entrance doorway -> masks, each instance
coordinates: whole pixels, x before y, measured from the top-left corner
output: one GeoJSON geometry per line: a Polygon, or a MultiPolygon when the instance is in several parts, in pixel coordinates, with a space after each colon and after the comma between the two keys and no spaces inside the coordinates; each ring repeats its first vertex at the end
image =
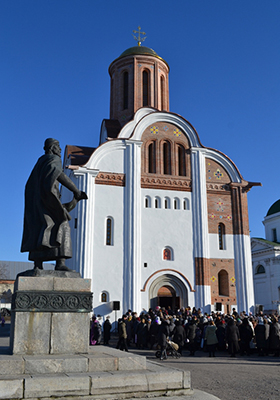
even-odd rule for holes
{"type": "Polygon", "coordinates": [[[180,308],[180,297],[176,296],[176,291],[171,286],[165,285],[167,286],[162,286],[158,291],[158,305],[161,307],[165,307],[166,310],[170,306],[172,310],[174,310],[180,308]]]}
{"type": "Polygon", "coordinates": [[[166,274],[158,276],[151,284],[149,291],[150,306],[153,310],[157,306],[165,307],[167,309],[169,305],[173,311],[182,307],[188,307],[188,290],[183,281],[176,276],[166,272],[166,274]]]}

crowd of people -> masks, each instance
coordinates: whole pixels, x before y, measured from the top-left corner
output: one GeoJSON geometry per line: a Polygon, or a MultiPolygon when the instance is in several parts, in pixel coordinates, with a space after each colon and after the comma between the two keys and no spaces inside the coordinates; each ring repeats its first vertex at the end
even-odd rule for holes
{"type": "MultiPolygon", "coordinates": [[[[118,331],[119,339],[116,347],[127,352],[130,346],[135,346],[139,349],[161,349],[161,359],[167,358],[166,349],[170,340],[178,345],[178,351],[181,355],[184,349],[188,351],[188,356],[194,356],[197,351],[207,351],[210,357],[216,357],[216,351],[227,351],[231,357],[236,357],[236,353],[249,356],[255,350],[260,356],[271,355],[280,356],[280,318],[277,314],[271,315],[265,315],[261,312],[256,315],[248,314],[244,311],[239,313],[234,309],[231,314],[223,314],[219,312],[204,313],[199,309],[187,307],[174,311],[170,308],[156,307],[156,310],[143,311],[139,314],[128,310],[118,322],[118,331]]],[[[101,318],[93,316],[91,328],[91,345],[100,344],[102,336],[102,325],[101,318]]],[[[112,325],[108,316],[103,324],[103,341],[105,345],[109,344],[112,325]]]]}

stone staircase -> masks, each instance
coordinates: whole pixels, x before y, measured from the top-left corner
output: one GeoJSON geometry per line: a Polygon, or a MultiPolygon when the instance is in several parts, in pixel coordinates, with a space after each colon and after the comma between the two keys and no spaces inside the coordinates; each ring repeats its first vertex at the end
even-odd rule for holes
{"type": "Polygon", "coordinates": [[[45,400],[62,399],[66,400],[113,399],[150,398],[164,396],[186,396],[192,394],[189,372],[168,368],[156,362],[147,361],[145,357],[119,351],[115,349],[103,346],[90,347],[89,354],[65,355],[0,355],[0,399],[18,399],[45,400]]]}

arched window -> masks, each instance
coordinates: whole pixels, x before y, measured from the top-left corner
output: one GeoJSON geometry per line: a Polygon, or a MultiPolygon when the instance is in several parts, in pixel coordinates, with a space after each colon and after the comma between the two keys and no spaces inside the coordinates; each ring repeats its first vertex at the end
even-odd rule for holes
{"type": "Polygon", "coordinates": [[[180,208],[180,202],[179,198],[174,198],[174,208],[175,210],[179,210],[180,208]]]}
{"type": "Polygon", "coordinates": [[[161,201],[160,197],[156,196],[158,197],[155,197],[155,208],[161,208],[161,201]]]}
{"type": "Polygon", "coordinates": [[[106,220],[106,245],[113,245],[113,219],[110,217],[109,216],[106,220]]]}
{"type": "Polygon", "coordinates": [[[164,96],[165,92],[165,85],[164,78],[162,75],[160,79],[161,95],[161,110],[164,110],[165,108],[164,96]]]}
{"type": "Polygon", "coordinates": [[[124,110],[128,108],[128,73],[126,70],[123,74],[123,108],[124,110]]]}
{"type": "Polygon", "coordinates": [[[189,203],[189,199],[185,198],[183,201],[183,209],[185,210],[189,210],[190,208],[189,203]]]}
{"type": "Polygon", "coordinates": [[[178,155],[178,175],[181,176],[186,176],[186,164],[185,149],[182,145],[178,145],[177,147],[178,155]]]}
{"type": "Polygon", "coordinates": [[[170,198],[169,197],[165,197],[164,200],[164,208],[166,209],[170,209],[170,198]]]}
{"type": "Polygon", "coordinates": [[[259,264],[256,269],[256,274],[264,274],[265,273],[265,269],[263,265],[259,264]]]}
{"type": "Polygon", "coordinates": [[[108,302],[109,300],[109,296],[108,292],[104,291],[101,293],[101,302],[108,302]]]}
{"type": "Polygon", "coordinates": [[[219,296],[229,296],[229,285],[228,272],[225,270],[221,270],[218,274],[218,280],[219,296]]]}
{"type": "Polygon", "coordinates": [[[163,250],[163,260],[165,260],[169,261],[173,260],[173,252],[172,248],[168,247],[165,247],[163,250]]]}
{"type": "Polygon", "coordinates": [[[155,154],[156,144],[153,140],[153,142],[149,144],[148,149],[148,172],[151,173],[156,173],[156,159],[155,154]]]}
{"type": "Polygon", "coordinates": [[[142,106],[148,106],[149,92],[148,88],[149,80],[149,75],[147,71],[143,71],[142,78],[142,93],[143,101],[142,106]]]}
{"type": "Polygon", "coordinates": [[[219,247],[220,250],[224,250],[225,248],[225,237],[224,239],[225,233],[225,225],[223,223],[219,223],[218,228],[219,247]]]}
{"type": "Polygon", "coordinates": [[[170,147],[171,147],[169,142],[164,142],[163,145],[163,174],[171,175],[171,151],[170,147]]]}
{"type": "Polygon", "coordinates": [[[151,200],[150,196],[145,196],[145,201],[144,205],[145,203],[145,208],[150,208],[151,206],[151,200]]]}

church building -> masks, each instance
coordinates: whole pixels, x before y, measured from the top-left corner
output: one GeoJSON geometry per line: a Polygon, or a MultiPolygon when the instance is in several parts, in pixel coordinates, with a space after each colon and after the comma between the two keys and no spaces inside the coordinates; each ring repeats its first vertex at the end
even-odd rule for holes
{"type": "MultiPolygon", "coordinates": [[[[223,153],[203,146],[194,127],[183,117],[169,110],[169,64],[152,49],[142,46],[139,41],[138,46],[127,49],[109,65],[110,85],[110,118],[102,121],[100,133],[100,142],[97,148],[68,145],[65,150],[64,169],[79,189],[87,192],[88,200],[79,203],[73,212],[70,223],[72,236],[73,258],[68,261],[68,267],[79,271],[83,277],[92,279],[92,290],[94,294],[94,313],[104,315],[118,307],[112,307],[120,301],[120,312],[125,312],[129,309],[139,312],[150,307],[161,306],[175,308],[194,306],[208,312],[215,309],[230,313],[234,306],[239,311],[253,311],[254,297],[247,200],[247,193],[254,184],[244,180],[234,163],[223,153]]],[[[62,189],[62,202],[69,202],[71,193],[62,189]]]]}
{"type": "Polygon", "coordinates": [[[280,199],[271,205],[265,217],[263,222],[265,229],[265,238],[252,238],[251,241],[252,256],[254,285],[256,309],[268,313],[280,312],[280,199]]]}

